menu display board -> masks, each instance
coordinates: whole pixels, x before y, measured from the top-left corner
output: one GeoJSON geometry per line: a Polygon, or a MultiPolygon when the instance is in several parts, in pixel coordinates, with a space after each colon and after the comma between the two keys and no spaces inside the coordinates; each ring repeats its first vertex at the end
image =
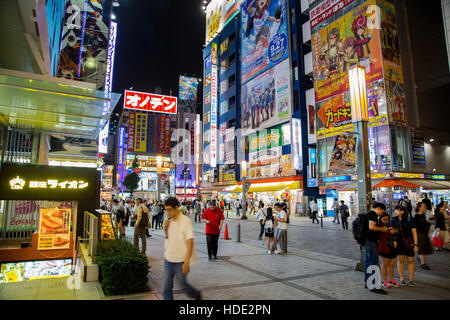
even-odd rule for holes
{"type": "Polygon", "coordinates": [[[40,208],[40,219],[38,243],[38,250],[44,250],[67,249],[70,247],[70,231],[71,213],[71,209],[63,208],[56,208],[46,209],[40,208]]]}
{"type": "Polygon", "coordinates": [[[32,261],[13,263],[7,263],[1,264],[0,279],[0,283],[9,283],[34,280],[69,276],[72,271],[72,259],[64,259],[60,260],[32,261]]]}
{"type": "Polygon", "coordinates": [[[102,214],[101,217],[101,240],[113,240],[115,239],[115,235],[114,230],[112,224],[111,216],[108,214],[102,214]]]}

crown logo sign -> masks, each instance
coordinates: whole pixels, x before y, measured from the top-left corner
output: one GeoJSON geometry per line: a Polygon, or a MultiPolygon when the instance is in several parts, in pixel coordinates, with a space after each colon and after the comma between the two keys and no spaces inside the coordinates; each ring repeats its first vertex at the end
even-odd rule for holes
{"type": "Polygon", "coordinates": [[[10,183],[11,189],[16,190],[22,190],[25,184],[25,180],[21,179],[18,175],[17,177],[11,180],[10,179],[10,183]]]}

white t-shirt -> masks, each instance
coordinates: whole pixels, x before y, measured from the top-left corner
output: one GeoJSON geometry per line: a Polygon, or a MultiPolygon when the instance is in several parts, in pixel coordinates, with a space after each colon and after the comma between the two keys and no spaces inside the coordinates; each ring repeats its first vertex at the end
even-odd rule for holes
{"type": "Polygon", "coordinates": [[[265,215],[263,207],[262,209],[261,207],[258,211],[256,218],[261,221],[265,218],[265,215]]]}
{"type": "MultiPolygon", "coordinates": [[[[189,217],[180,214],[175,222],[172,218],[168,228],[168,239],[165,240],[165,259],[170,262],[176,262],[174,263],[184,262],[187,252],[187,240],[194,239],[194,233],[191,219],[189,217]]],[[[190,264],[194,264],[197,263],[196,250],[194,245],[191,256],[190,264]]]]}
{"type": "MultiPolygon", "coordinates": [[[[283,210],[277,213],[277,219],[282,220],[286,218],[287,213],[283,210]]],[[[287,223],[285,222],[278,222],[278,226],[277,227],[278,229],[287,230],[287,223]]]]}
{"type": "Polygon", "coordinates": [[[314,213],[314,211],[318,211],[318,206],[314,201],[311,205],[311,209],[314,213]]]}

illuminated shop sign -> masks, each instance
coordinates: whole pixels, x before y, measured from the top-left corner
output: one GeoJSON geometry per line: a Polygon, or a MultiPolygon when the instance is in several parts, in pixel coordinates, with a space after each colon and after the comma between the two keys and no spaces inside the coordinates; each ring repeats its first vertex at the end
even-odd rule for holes
{"type": "MultiPolygon", "coordinates": [[[[193,188],[186,188],[186,194],[189,195],[196,195],[198,191],[197,189],[193,188]]],[[[185,194],[185,189],[183,188],[176,188],[176,193],[179,194],[185,194]]]]}
{"type": "Polygon", "coordinates": [[[445,175],[432,175],[432,179],[437,180],[445,180],[445,175]]]}
{"type": "Polygon", "coordinates": [[[18,176],[15,178],[10,180],[9,182],[11,190],[23,190],[26,184],[31,189],[35,188],[44,189],[84,189],[88,187],[89,183],[82,180],[79,181],[75,180],[71,181],[67,180],[63,181],[57,180],[35,181],[27,181],[18,176]]]}
{"type": "Polygon", "coordinates": [[[211,150],[210,155],[211,159],[210,164],[211,167],[216,167],[217,161],[217,65],[212,65],[212,76],[211,99],[211,125],[210,123],[211,129],[211,150]]]}
{"type": "Polygon", "coordinates": [[[337,182],[346,181],[350,181],[352,180],[352,176],[339,176],[335,177],[327,177],[323,179],[325,183],[326,182],[337,182]]]}
{"type": "Polygon", "coordinates": [[[177,114],[177,98],[175,97],[141,92],[125,90],[124,103],[124,108],[128,109],[137,110],[147,111],[160,113],[171,114],[177,114]]]}
{"type": "Polygon", "coordinates": [[[393,173],[393,176],[397,178],[403,178],[420,179],[424,179],[425,177],[425,175],[424,174],[412,173],[408,173],[397,172],[393,173]]]}

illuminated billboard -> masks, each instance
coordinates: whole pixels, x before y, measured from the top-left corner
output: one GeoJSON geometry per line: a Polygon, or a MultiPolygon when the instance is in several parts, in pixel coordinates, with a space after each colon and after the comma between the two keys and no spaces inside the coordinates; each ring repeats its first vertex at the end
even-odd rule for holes
{"type": "Polygon", "coordinates": [[[206,43],[209,43],[211,39],[227,25],[239,12],[241,0],[212,0],[208,5],[206,11],[206,43]]]}
{"type": "Polygon", "coordinates": [[[175,97],[139,92],[135,91],[125,90],[124,103],[124,108],[134,110],[141,111],[145,111],[168,114],[177,114],[177,98],[175,97]]]}
{"type": "Polygon", "coordinates": [[[287,15],[286,0],[277,1],[263,0],[258,1],[252,0],[246,0],[242,2],[241,11],[241,37],[242,41],[241,45],[242,59],[242,83],[246,82],[255,76],[289,57],[289,53],[287,15]]]}
{"type": "Polygon", "coordinates": [[[180,76],[179,81],[179,98],[180,100],[193,101],[197,101],[198,79],[192,77],[180,76]]]}

